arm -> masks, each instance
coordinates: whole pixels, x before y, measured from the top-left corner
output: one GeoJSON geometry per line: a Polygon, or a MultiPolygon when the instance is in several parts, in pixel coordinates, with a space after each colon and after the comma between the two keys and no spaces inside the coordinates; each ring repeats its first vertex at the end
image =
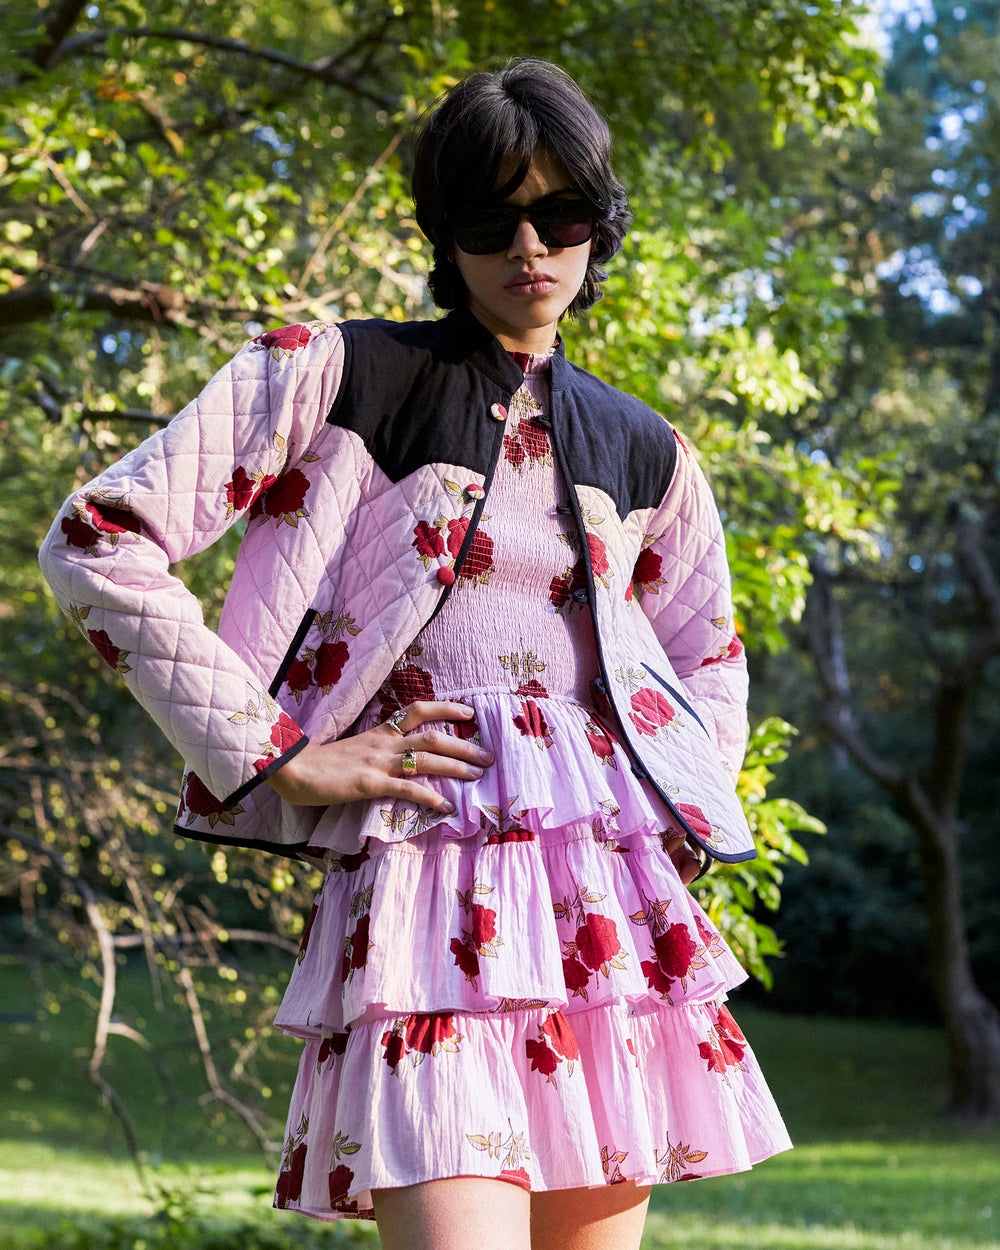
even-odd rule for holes
{"type": "Polygon", "coordinates": [[[204,623],[199,603],[170,569],[170,564],[209,546],[248,511],[255,499],[279,476],[289,459],[301,454],[329,411],[343,368],[343,343],[335,327],[300,333],[294,349],[267,343],[271,336],[245,346],[170,424],[68,499],[43,542],[39,561],[60,605],[132,691],[213,796],[222,799],[247,791],[306,742],[295,721],[271,699],[261,678],[204,623]]]}
{"type": "Polygon", "coordinates": [[[693,454],[677,434],[677,468],[664,500],[651,519],[646,541],[635,567],[634,584],[641,589],[641,606],[682,684],[686,697],[702,719],[735,783],[745,753],[747,728],[746,710],[748,683],[745,651],[735,632],[729,573],[721,522],[710,488],[693,454]]]}

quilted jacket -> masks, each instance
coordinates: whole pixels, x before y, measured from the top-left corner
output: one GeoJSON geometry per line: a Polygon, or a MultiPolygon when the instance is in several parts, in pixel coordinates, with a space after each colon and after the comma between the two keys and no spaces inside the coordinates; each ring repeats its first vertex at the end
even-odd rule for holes
{"type": "MultiPolygon", "coordinates": [[[[461,576],[502,447],[507,406],[522,380],[521,370],[498,341],[466,312],[434,322],[398,323],[366,321],[286,327],[250,341],[166,427],[69,498],[52,526],[41,550],[41,565],[61,605],[183,755],[187,765],[177,822],[185,836],[304,855],[322,809],[288,804],[264,781],[307,742],[343,736],[461,576]],[[169,566],[206,547],[237,521],[246,526],[217,634],[205,626],[199,604],[169,566]],[[443,519],[465,525],[463,547],[428,558],[420,535],[443,519]],[[312,674],[292,699],[286,678],[297,660],[312,674]]],[[[550,437],[568,492],[558,510],[575,523],[581,552],[571,593],[590,606],[600,664],[593,697],[632,757],[634,774],[654,787],[692,841],[725,862],[752,858],[754,845],[733,787],[745,746],[746,659],[733,627],[729,577],[719,516],[698,464],[674,430],[650,409],[567,361],[560,348],[553,359],[550,437]]]]}

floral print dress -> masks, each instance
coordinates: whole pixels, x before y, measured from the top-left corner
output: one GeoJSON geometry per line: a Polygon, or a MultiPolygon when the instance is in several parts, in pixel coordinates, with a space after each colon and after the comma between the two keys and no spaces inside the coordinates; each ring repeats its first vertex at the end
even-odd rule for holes
{"type": "MultiPolygon", "coordinates": [[[[358,724],[364,730],[415,699],[456,699],[474,706],[475,722],[438,726],[484,742],[497,758],[478,781],[430,780],[457,808],[449,818],[389,800],[330,808],[311,842],[328,847],[324,879],[276,1023],[306,1041],[291,1104],[275,1204],[323,1219],[372,1215],[371,1190],[460,1175],[495,1178],[534,1190],[671,1181],[738,1171],[790,1145],[782,1120],[724,997],[746,975],[676,873],[662,846],[669,820],[592,704],[590,689],[598,668],[576,533],[547,435],[548,357],[518,357],[526,377],[507,414],[503,452],[479,529],[443,608],[406,651],[358,724]]],[[[466,520],[418,523],[412,545],[428,563],[461,548],[466,520]]],[[[654,733],[664,710],[653,701],[633,713],[654,733]]],[[[594,577],[606,570],[601,540],[589,534],[594,577]]],[[[655,567],[637,573],[647,593],[660,593],[655,567]]]]}

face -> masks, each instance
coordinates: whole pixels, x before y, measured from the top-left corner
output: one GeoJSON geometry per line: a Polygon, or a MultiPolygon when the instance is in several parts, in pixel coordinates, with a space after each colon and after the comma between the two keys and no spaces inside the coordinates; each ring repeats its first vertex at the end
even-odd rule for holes
{"type": "MultiPolygon", "coordinates": [[[[557,323],[582,286],[589,260],[591,241],[570,247],[545,246],[529,219],[523,216],[507,249],[484,255],[469,254],[454,246],[454,258],[468,290],[468,308],[510,351],[547,352],[555,341],[557,323]]],[[[503,203],[526,207],[548,197],[579,194],[566,173],[542,151],[538,151],[521,185],[503,203]]]]}

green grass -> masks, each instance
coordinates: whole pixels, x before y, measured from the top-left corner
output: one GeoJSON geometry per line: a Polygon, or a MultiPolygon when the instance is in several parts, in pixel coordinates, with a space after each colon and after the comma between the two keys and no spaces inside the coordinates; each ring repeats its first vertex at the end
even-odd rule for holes
{"type": "MultiPolygon", "coordinates": [[[[797,1147],[743,1175],[655,1188],[643,1250],[1000,1250],[1000,1136],[994,1132],[969,1133],[943,1119],[943,1039],[935,1029],[862,1022],[785,1016],[746,1007],[737,1013],[760,1056],[797,1147]]],[[[307,1250],[330,1245],[378,1247],[373,1228],[363,1225],[326,1226],[270,1210],[272,1178],[241,1126],[227,1113],[207,1120],[197,1102],[202,1088],[185,1029],[170,1021],[156,1032],[166,1075],[125,1039],[113,1038],[109,1071],[132,1110],[151,1165],[144,1187],[126,1158],[120,1129],[85,1078],[89,1017],[84,1003],[68,999],[57,1016],[0,1026],[0,1055],[5,1091],[0,1101],[0,1220],[3,1250],[263,1250],[307,1250]]],[[[7,1014],[31,1008],[30,992],[20,971],[0,966],[0,999],[7,1014]]],[[[280,1116],[297,1047],[281,1041],[273,1067],[274,1111],[280,1116]]]]}

